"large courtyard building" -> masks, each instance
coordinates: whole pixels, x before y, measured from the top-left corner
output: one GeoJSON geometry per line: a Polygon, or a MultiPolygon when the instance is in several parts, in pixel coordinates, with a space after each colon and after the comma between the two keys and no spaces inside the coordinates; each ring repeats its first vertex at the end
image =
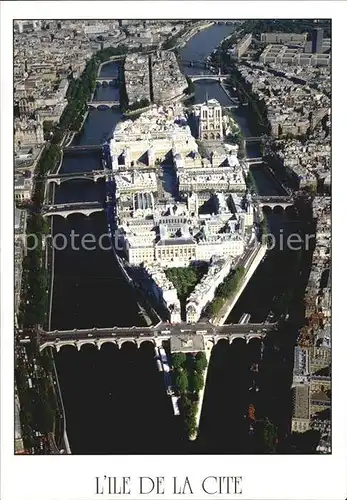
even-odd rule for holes
{"type": "Polygon", "coordinates": [[[110,147],[112,159],[112,167],[114,171],[152,166],[160,162],[164,162],[168,161],[168,156],[173,150],[185,157],[197,153],[197,145],[188,125],[181,105],[174,105],[166,108],[156,107],[142,114],[136,121],[128,120],[117,124],[110,143],[110,147]]]}
{"type": "Polygon", "coordinates": [[[320,66],[329,66],[331,63],[331,54],[313,53],[309,53],[303,52],[296,47],[292,47],[285,45],[279,45],[271,44],[266,46],[266,47],[259,57],[259,62],[265,64],[285,64],[293,66],[311,66],[315,67],[320,66]]]}
{"type": "Polygon", "coordinates": [[[261,42],[268,44],[304,44],[307,40],[307,33],[295,33],[273,32],[268,33],[261,33],[261,42]]]}

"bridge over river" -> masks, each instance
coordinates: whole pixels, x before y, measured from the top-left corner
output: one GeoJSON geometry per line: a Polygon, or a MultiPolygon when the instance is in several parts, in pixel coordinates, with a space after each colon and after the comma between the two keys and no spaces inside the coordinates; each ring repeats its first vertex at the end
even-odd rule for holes
{"type": "Polygon", "coordinates": [[[208,344],[213,345],[223,338],[231,343],[236,339],[242,339],[248,342],[254,338],[261,340],[270,332],[275,332],[277,328],[277,323],[245,324],[247,325],[236,324],[216,326],[209,322],[192,324],[181,323],[173,325],[161,323],[151,327],[124,327],[102,328],[46,331],[41,330],[37,332],[40,351],[47,347],[52,347],[59,351],[62,346],[74,346],[79,350],[84,344],[90,344],[100,349],[104,343],[112,343],[120,347],[126,342],[131,342],[139,346],[145,341],[149,341],[160,347],[163,341],[170,341],[172,350],[191,352],[207,349],[208,344]]]}
{"type": "Polygon", "coordinates": [[[88,107],[91,108],[107,107],[108,108],[118,107],[120,104],[119,100],[108,101],[104,101],[92,100],[87,103],[88,107]]]}
{"type": "Polygon", "coordinates": [[[253,201],[259,205],[261,207],[267,206],[271,208],[273,208],[277,206],[284,208],[291,206],[295,203],[293,197],[289,196],[254,196],[253,201]]]}
{"type": "Polygon", "coordinates": [[[219,82],[221,82],[229,78],[230,75],[214,74],[204,74],[203,73],[199,74],[185,75],[193,82],[201,80],[211,80],[219,82]]]}
{"type": "Polygon", "coordinates": [[[71,173],[61,174],[53,174],[47,175],[46,182],[48,184],[53,182],[59,185],[64,182],[72,180],[91,180],[95,182],[99,179],[104,177],[108,175],[108,172],[104,170],[94,170],[92,171],[84,171],[71,173]]]}
{"type": "Polygon", "coordinates": [[[68,146],[62,149],[64,153],[75,152],[79,152],[77,153],[84,152],[101,152],[103,148],[103,144],[92,144],[90,145],[86,144],[88,145],[68,146]]]}
{"type": "Polygon", "coordinates": [[[101,203],[97,202],[82,202],[62,204],[47,204],[42,207],[41,215],[44,217],[56,215],[60,215],[66,219],[69,215],[78,213],[83,215],[88,216],[96,212],[104,211],[104,207],[101,203]]]}
{"type": "Polygon", "coordinates": [[[116,76],[106,76],[102,77],[100,76],[96,78],[96,83],[99,84],[104,85],[102,84],[118,83],[118,79],[119,79],[118,75],[116,76]]]}

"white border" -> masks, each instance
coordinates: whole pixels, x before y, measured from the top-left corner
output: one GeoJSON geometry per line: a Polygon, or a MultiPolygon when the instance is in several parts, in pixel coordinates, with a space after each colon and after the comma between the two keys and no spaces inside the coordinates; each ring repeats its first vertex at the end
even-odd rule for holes
{"type": "MultiPolygon", "coordinates": [[[[346,82],[345,78],[347,9],[345,2],[271,2],[256,1],[250,2],[78,2],[1,2],[1,178],[1,289],[2,293],[1,344],[1,457],[2,499],[39,500],[68,499],[95,499],[95,476],[131,476],[134,485],[139,475],[165,476],[168,484],[171,476],[190,477],[195,493],[187,498],[231,498],[223,495],[203,495],[199,487],[200,478],[210,475],[224,476],[241,474],[244,478],[242,499],[281,499],[344,500],[347,496],[346,476],[347,462],[346,388],[344,366],[346,347],[346,335],[343,318],[345,288],[342,274],[344,267],[344,241],[338,241],[344,229],[339,220],[345,215],[343,203],[346,181],[342,176],[346,171],[346,82]],[[226,18],[247,18],[300,17],[333,18],[333,184],[334,241],[333,246],[333,456],[183,456],[179,457],[161,456],[13,456],[13,258],[12,235],[13,230],[12,169],[12,19],[39,18],[43,19],[88,17],[95,18],[214,18],[219,17],[226,18]]],[[[121,498],[157,498],[155,495],[137,495],[135,486],[133,493],[121,498]]],[[[159,498],[175,498],[167,487],[166,493],[159,498]]]]}

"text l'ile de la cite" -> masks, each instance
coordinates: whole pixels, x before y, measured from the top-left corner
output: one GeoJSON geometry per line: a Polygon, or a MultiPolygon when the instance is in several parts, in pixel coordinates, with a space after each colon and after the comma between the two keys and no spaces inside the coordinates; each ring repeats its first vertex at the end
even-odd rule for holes
{"type": "Polygon", "coordinates": [[[130,495],[134,494],[141,495],[163,495],[169,493],[173,495],[192,495],[196,493],[203,493],[206,495],[242,495],[242,476],[207,476],[199,481],[191,480],[188,476],[180,477],[175,476],[171,477],[157,476],[141,476],[137,477],[125,476],[120,477],[104,475],[95,477],[95,488],[94,493],[98,495],[130,495]]]}

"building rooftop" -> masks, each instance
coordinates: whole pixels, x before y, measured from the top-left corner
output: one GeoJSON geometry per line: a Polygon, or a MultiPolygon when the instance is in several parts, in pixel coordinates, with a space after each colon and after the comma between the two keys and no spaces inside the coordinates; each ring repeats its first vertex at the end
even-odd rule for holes
{"type": "Polygon", "coordinates": [[[188,335],[183,333],[177,336],[172,336],[170,340],[171,350],[172,353],[177,352],[196,352],[203,351],[205,347],[204,344],[204,340],[202,335],[188,335]]]}

